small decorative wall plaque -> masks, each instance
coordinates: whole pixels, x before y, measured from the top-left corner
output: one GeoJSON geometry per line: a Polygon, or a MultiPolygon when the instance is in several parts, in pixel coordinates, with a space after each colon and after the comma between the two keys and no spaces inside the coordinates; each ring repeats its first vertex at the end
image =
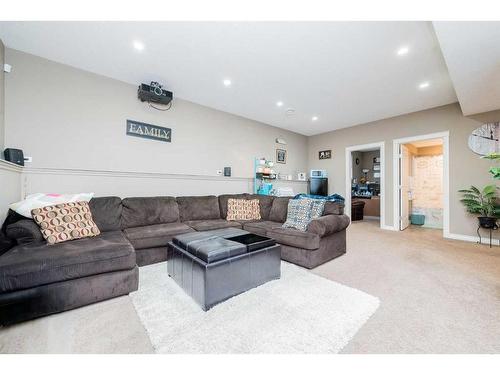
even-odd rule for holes
{"type": "Polygon", "coordinates": [[[283,149],[276,149],[276,161],[277,163],[286,164],[286,161],[287,151],[283,149]]]}
{"type": "Polygon", "coordinates": [[[322,151],[319,151],[319,160],[330,159],[331,159],[332,153],[332,151],[330,150],[326,150],[322,151]]]}
{"type": "Polygon", "coordinates": [[[171,142],[171,129],[154,125],[131,120],[127,120],[126,127],[126,135],[133,136],[150,139],[157,140],[165,142],[171,142]]]}

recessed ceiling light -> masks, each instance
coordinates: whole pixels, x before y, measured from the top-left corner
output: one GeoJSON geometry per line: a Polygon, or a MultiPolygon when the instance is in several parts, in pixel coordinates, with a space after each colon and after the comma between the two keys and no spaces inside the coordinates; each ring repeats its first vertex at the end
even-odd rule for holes
{"type": "Polygon", "coordinates": [[[133,46],[137,51],[141,51],[144,50],[145,46],[144,45],[141,41],[136,40],[134,41],[133,42],[133,46]]]}
{"type": "Polygon", "coordinates": [[[312,119],[312,121],[317,121],[318,119],[318,117],[317,116],[313,116],[312,119]]]}
{"type": "Polygon", "coordinates": [[[397,51],[397,55],[402,56],[408,54],[409,50],[410,49],[406,46],[404,46],[400,48],[397,51]]]}
{"type": "Polygon", "coordinates": [[[284,103],[281,101],[279,101],[275,104],[279,107],[283,106],[284,103]]]}
{"type": "Polygon", "coordinates": [[[223,82],[224,86],[228,87],[231,86],[232,83],[231,80],[227,79],[224,79],[223,82]]]}
{"type": "Polygon", "coordinates": [[[420,83],[418,87],[418,88],[422,90],[428,88],[430,85],[431,84],[427,81],[420,83]]]}

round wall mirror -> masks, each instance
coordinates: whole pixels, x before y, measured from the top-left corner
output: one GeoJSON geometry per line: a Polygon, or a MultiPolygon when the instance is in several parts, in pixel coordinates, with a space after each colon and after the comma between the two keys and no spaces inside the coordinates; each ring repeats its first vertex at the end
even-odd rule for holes
{"type": "Polygon", "coordinates": [[[473,131],[469,137],[468,141],[468,145],[471,150],[475,153],[483,156],[490,154],[494,152],[499,152],[499,131],[500,125],[499,121],[494,123],[490,123],[484,124],[473,131]]]}

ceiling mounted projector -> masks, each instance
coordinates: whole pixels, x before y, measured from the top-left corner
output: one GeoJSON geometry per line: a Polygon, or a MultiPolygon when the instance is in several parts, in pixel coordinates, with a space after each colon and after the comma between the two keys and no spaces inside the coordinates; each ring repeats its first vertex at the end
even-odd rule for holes
{"type": "Polygon", "coordinates": [[[168,105],[172,101],[173,97],[173,93],[164,89],[158,82],[151,82],[149,85],[144,83],[139,86],[138,91],[138,99],[144,102],[155,103],[159,104],[168,105]]]}

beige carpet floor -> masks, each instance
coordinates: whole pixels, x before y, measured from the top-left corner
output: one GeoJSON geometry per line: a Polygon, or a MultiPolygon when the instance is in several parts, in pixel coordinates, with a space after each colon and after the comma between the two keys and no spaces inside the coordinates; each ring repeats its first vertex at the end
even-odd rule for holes
{"type": "MultiPolygon", "coordinates": [[[[344,353],[500,353],[500,247],[490,248],[476,244],[442,239],[440,231],[420,228],[411,228],[401,233],[380,230],[375,222],[355,222],[348,229],[348,253],[315,269],[314,273],[379,297],[381,304],[377,311],[342,351],[344,353]]],[[[145,330],[141,323],[128,296],[5,328],[0,329],[0,353],[152,353],[152,347],[145,330]]]]}

